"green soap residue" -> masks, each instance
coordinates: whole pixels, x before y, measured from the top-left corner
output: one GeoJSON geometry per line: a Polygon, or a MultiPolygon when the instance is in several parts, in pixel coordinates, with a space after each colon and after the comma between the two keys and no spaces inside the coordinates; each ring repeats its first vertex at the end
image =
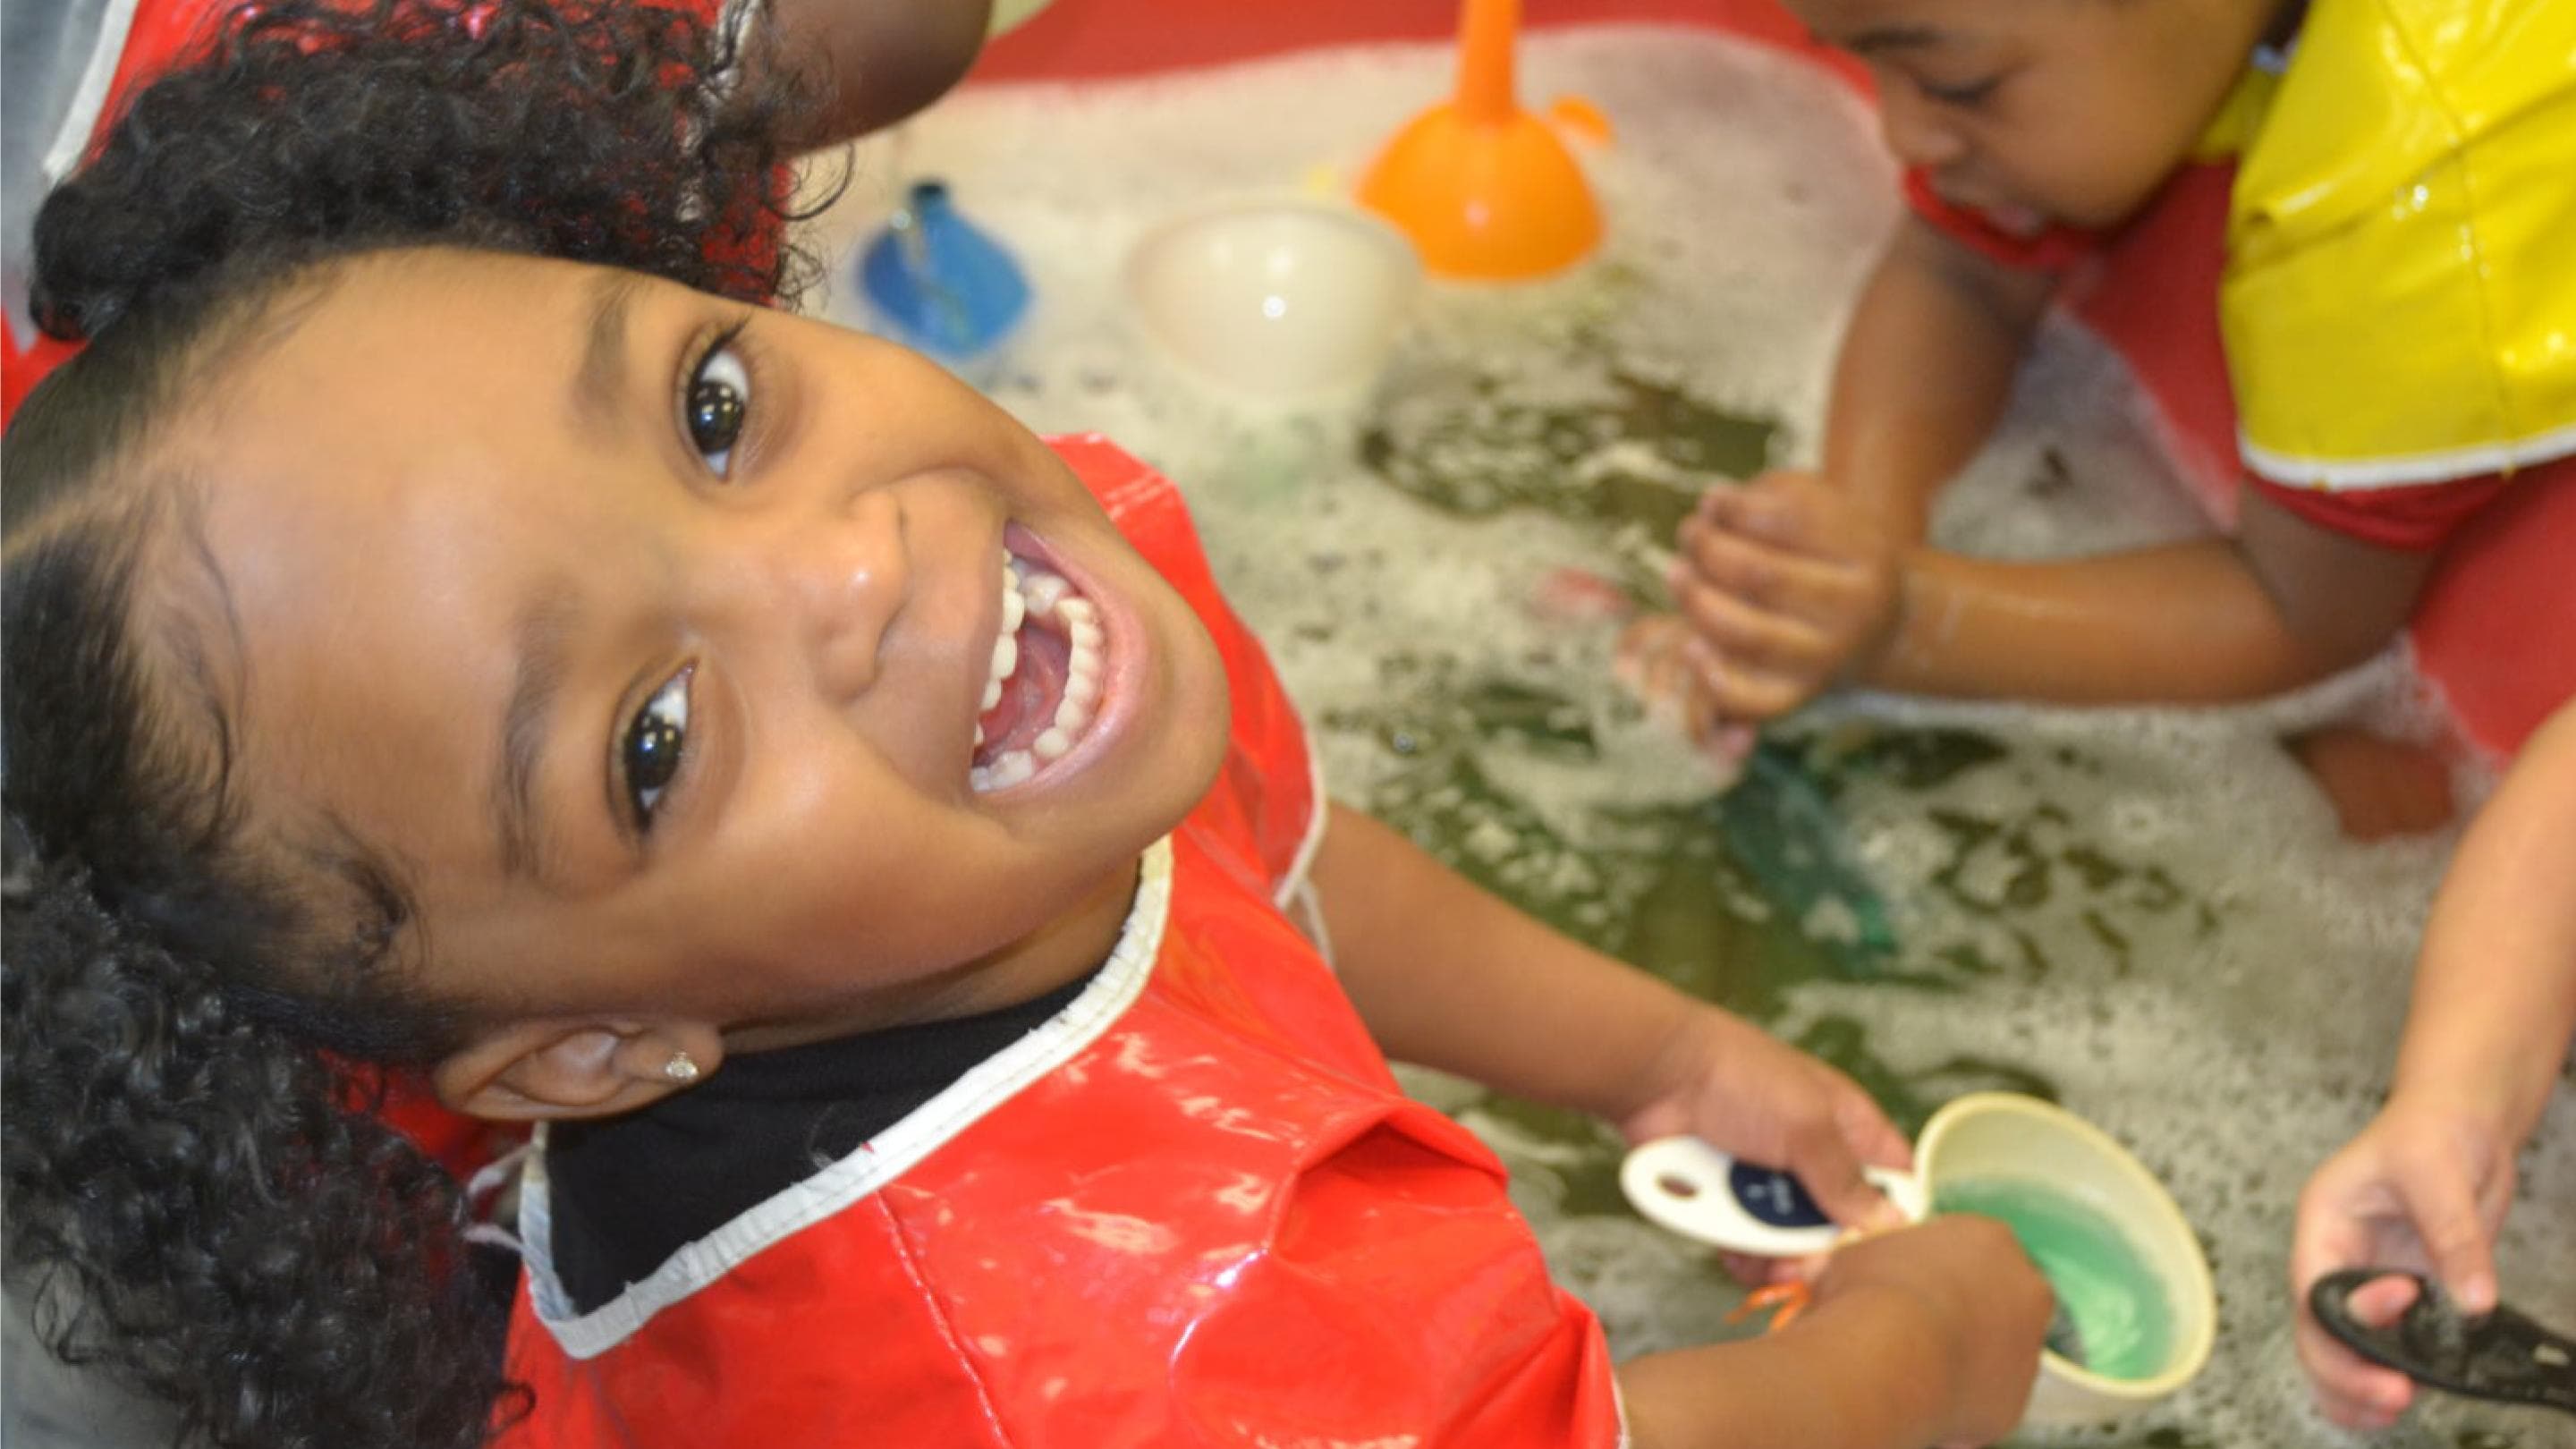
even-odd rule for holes
{"type": "Polygon", "coordinates": [[[2004,1221],[2049,1282],[2082,1347],[2078,1362],[2090,1371],[2116,1379],[2143,1379],[2155,1376],[2169,1364],[2175,1335],[2170,1301],[2144,1256],[2108,1218],[2073,1198],[2028,1181],[1997,1178],[1972,1178],[1944,1183],[1936,1189],[1933,1211],[1975,1213],[2004,1221]]]}

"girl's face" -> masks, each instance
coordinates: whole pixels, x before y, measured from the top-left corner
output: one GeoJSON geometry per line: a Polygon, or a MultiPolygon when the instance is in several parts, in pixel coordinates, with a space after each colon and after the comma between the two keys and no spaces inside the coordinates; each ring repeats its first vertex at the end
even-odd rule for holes
{"type": "MultiPolygon", "coordinates": [[[[283,829],[342,828],[390,855],[416,900],[429,989],[500,1018],[611,1016],[705,1022],[737,1050],[996,1004],[1073,976],[1105,955],[1126,905],[1139,850],[1174,825],[1209,785],[1224,748],[1227,701],[1215,653],[1187,607],[1130,548],[1053,454],[996,408],[928,362],[865,336],[620,272],[484,254],[421,251],[350,262],[214,379],[202,420],[164,459],[200,486],[202,540],[238,637],[246,781],[283,829]],[[1008,629],[1014,572],[1059,578],[1073,606],[1020,603],[1008,629]]],[[[176,608],[209,569],[164,568],[176,608]]]]}
{"type": "Polygon", "coordinates": [[[1884,139],[1902,164],[1923,168],[1945,200],[1984,211],[2007,231],[2033,232],[2050,223],[2099,229],[2132,215],[2189,153],[2246,64],[2280,0],[1786,0],[1818,37],[1867,61],[1876,80],[1884,139]]]}

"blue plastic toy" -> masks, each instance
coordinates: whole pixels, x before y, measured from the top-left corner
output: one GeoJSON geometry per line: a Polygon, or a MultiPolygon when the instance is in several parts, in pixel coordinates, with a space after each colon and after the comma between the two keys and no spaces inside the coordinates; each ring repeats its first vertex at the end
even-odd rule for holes
{"type": "Polygon", "coordinates": [[[945,182],[924,179],[911,187],[905,204],[867,246],[860,261],[859,279],[879,330],[895,340],[950,363],[971,362],[993,351],[1025,315],[1032,294],[1024,275],[1006,248],[968,221],[955,207],[945,182]]]}

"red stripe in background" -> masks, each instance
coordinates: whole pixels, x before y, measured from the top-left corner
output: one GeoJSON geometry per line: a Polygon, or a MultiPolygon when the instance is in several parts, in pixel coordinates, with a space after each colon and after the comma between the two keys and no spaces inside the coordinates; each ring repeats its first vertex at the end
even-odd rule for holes
{"type": "MultiPolygon", "coordinates": [[[[1251,3],[1247,0],[1059,0],[989,47],[970,75],[970,83],[1125,76],[1242,60],[1304,49],[1374,41],[1439,39],[1455,34],[1460,6],[1453,0],[1295,0],[1294,4],[1251,3]]],[[[1821,61],[1866,90],[1862,71],[1852,61],[1815,44],[1801,25],[1770,0],[1522,0],[1522,24],[1532,29],[1578,24],[1659,23],[1707,27],[1782,46],[1821,61]]]]}

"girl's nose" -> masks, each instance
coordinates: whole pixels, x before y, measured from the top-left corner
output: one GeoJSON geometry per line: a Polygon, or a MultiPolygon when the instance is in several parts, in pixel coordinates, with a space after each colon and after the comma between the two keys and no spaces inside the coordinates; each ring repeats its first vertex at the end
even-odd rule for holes
{"type": "Polygon", "coordinates": [[[752,565],[769,573],[781,629],[792,629],[807,649],[817,688],[828,698],[845,701],[866,691],[877,680],[887,631],[907,600],[912,578],[900,505],[890,492],[871,490],[830,516],[776,519],[766,528],[752,565]]]}
{"type": "Polygon", "coordinates": [[[1910,80],[1902,77],[1884,77],[1879,87],[1880,119],[1886,145],[1899,162],[1908,167],[1934,169],[1952,165],[1966,158],[1968,149],[1964,138],[1938,107],[1918,94],[1910,80]]]}

